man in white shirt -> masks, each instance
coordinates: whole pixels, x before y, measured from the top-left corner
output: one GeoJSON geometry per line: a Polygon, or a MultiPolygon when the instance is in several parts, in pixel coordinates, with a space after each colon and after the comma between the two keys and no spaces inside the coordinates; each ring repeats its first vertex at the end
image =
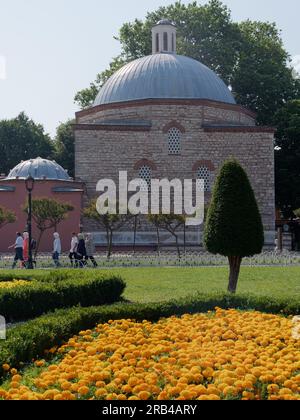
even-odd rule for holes
{"type": "Polygon", "coordinates": [[[20,261],[22,267],[24,267],[23,249],[24,241],[21,233],[19,232],[18,231],[15,243],[8,248],[9,249],[15,248],[15,256],[12,268],[13,269],[15,268],[18,261],[20,261]]]}

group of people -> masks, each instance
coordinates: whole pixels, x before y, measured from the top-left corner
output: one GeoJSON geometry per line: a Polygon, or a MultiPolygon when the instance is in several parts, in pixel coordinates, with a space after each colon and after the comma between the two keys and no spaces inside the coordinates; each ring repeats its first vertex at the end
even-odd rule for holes
{"type": "MultiPolygon", "coordinates": [[[[8,248],[9,249],[15,248],[15,256],[12,268],[15,268],[19,260],[22,269],[23,268],[27,268],[29,259],[29,233],[25,231],[23,234],[19,232],[17,234],[15,243],[8,248]]],[[[36,246],[36,241],[33,239],[31,243],[31,250],[35,250],[36,246]]]]}
{"type": "MultiPolygon", "coordinates": [[[[72,233],[71,247],[69,255],[71,266],[77,268],[81,268],[86,267],[90,259],[95,269],[98,265],[94,257],[95,251],[95,246],[92,234],[81,234],[72,233]]],[[[20,268],[28,268],[29,254],[29,235],[27,231],[22,233],[18,232],[16,236],[16,240],[14,244],[9,247],[9,249],[15,248],[15,255],[12,268],[14,269],[19,261],[20,263],[20,268]]],[[[54,240],[53,243],[53,250],[52,257],[56,267],[60,267],[60,258],[62,251],[61,239],[59,233],[55,232],[53,235],[54,240]]],[[[36,241],[32,239],[31,250],[36,249],[36,241]]]]}
{"type": "Polygon", "coordinates": [[[98,265],[94,257],[95,251],[95,246],[92,234],[88,233],[89,234],[80,234],[72,233],[71,246],[69,257],[72,267],[85,267],[90,259],[95,269],[98,265]]]}

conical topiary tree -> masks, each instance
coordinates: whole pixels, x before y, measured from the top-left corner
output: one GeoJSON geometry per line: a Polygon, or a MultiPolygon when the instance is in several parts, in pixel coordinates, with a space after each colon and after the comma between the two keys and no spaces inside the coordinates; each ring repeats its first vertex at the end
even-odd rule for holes
{"type": "Polygon", "coordinates": [[[236,160],[229,160],[224,164],[216,181],[208,214],[205,226],[204,241],[206,247],[208,251],[214,254],[220,254],[228,257],[230,269],[230,273],[228,291],[232,293],[236,292],[237,285],[241,264],[243,257],[250,256],[261,253],[264,243],[264,232],[261,217],[253,190],[247,175],[244,170],[236,160]]]}

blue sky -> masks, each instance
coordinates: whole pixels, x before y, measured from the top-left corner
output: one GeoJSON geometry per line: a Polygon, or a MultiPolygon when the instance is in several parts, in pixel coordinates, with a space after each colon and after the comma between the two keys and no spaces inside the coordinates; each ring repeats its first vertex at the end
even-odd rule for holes
{"type": "MultiPolygon", "coordinates": [[[[144,17],[146,13],[160,6],[174,3],[169,0],[112,0],[108,1],[94,0],[0,0],[0,119],[15,117],[19,112],[24,111],[37,122],[42,123],[48,132],[53,135],[59,122],[72,118],[77,108],[73,101],[74,96],[77,91],[88,86],[98,73],[106,68],[113,57],[120,53],[119,43],[113,39],[122,23],[144,17]]],[[[299,0],[234,0],[223,0],[231,9],[234,20],[240,21],[246,19],[275,21],[281,29],[285,46],[292,56],[298,56],[300,63],[300,4],[299,0]]],[[[198,1],[201,5],[207,1],[198,1]]]]}

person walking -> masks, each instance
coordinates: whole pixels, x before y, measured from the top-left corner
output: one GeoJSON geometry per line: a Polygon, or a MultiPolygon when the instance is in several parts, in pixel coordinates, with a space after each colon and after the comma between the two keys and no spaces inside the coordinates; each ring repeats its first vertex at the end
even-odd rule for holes
{"type": "Polygon", "coordinates": [[[86,254],[85,260],[87,264],[89,259],[90,259],[93,264],[93,265],[95,269],[98,265],[94,257],[95,251],[95,246],[92,234],[88,233],[85,238],[86,254]]]}
{"type": "Polygon", "coordinates": [[[86,265],[86,261],[85,259],[87,254],[86,251],[85,241],[84,236],[83,234],[79,234],[78,237],[77,256],[78,261],[81,268],[82,268],[86,265]]]}
{"type": "Polygon", "coordinates": [[[78,245],[78,237],[76,233],[74,232],[72,233],[71,246],[69,255],[70,263],[71,261],[71,266],[74,267],[74,261],[75,263],[75,267],[78,267],[77,251],[78,245]]]}
{"type": "Polygon", "coordinates": [[[56,267],[60,267],[60,263],[59,260],[61,252],[61,243],[60,236],[56,231],[53,236],[54,236],[53,251],[53,260],[55,264],[56,267]]]}
{"type": "Polygon", "coordinates": [[[16,266],[18,261],[20,261],[21,267],[24,267],[23,248],[24,243],[22,235],[20,232],[17,232],[16,240],[14,244],[7,248],[10,249],[14,248],[15,250],[15,256],[12,268],[13,270],[16,266]]]}

